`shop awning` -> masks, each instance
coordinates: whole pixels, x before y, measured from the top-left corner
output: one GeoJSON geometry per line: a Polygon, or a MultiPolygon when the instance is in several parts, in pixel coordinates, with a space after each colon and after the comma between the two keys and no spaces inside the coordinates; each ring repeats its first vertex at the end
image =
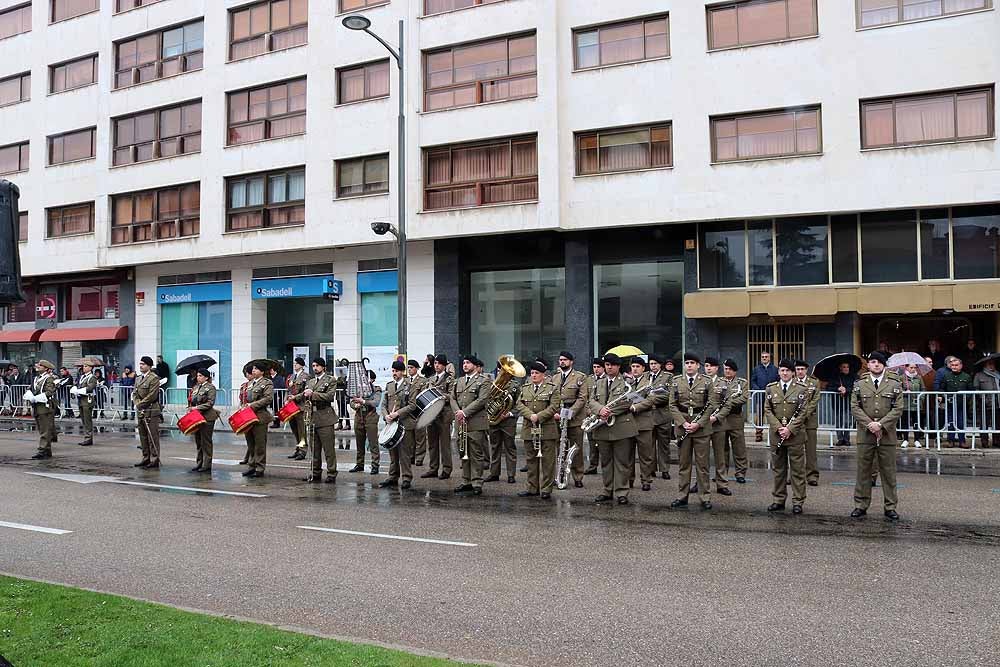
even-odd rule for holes
{"type": "Polygon", "coordinates": [[[41,335],[36,339],[40,342],[51,342],[70,341],[74,342],[87,341],[124,340],[128,339],[128,327],[124,326],[114,327],[68,328],[60,328],[41,330],[41,335]]]}
{"type": "Polygon", "coordinates": [[[0,331],[0,343],[16,343],[37,342],[44,330],[38,329],[22,329],[18,330],[10,330],[0,331]]]}

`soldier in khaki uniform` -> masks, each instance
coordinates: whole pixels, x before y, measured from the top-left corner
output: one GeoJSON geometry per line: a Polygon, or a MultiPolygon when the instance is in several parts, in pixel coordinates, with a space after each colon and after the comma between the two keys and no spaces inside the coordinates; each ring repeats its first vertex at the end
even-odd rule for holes
{"type": "Polygon", "coordinates": [[[779,364],[779,380],[767,385],[765,390],[764,407],[765,418],[770,427],[770,442],[772,467],[774,472],[773,495],[774,502],[768,507],[768,511],[783,511],[788,494],[786,483],[790,472],[793,497],[793,513],[801,514],[806,495],[805,448],[806,444],[805,415],[809,399],[806,387],[794,379],[794,361],[784,358],[779,364]]]}
{"type": "Polygon", "coordinates": [[[726,401],[718,415],[723,427],[722,433],[725,449],[725,472],[728,478],[730,451],[734,462],[736,482],[743,485],[746,481],[746,475],[749,465],[745,437],[745,419],[743,411],[750,395],[748,382],[744,378],[738,377],[738,366],[734,360],[728,358],[724,363],[724,376],[728,384],[726,401]]]}
{"type": "MultiPolygon", "coordinates": [[[[382,399],[382,389],[372,383],[372,393],[366,397],[351,397],[350,405],[354,412],[352,421],[357,451],[355,465],[349,472],[363,472],[365,468],[365,454],[366,448],[370,453],[370,459],[371,463],[370,474],[375,475],[379,474],[380,458],[380,449],[378,444],[379,416],[378,410],[382,399]]],[[[368,370],[368,379],[373,383],[376,377],[375,372],[368,370]]]]}
{"type": "MultiPolygon", "coordinates": [[[[651,490],[651,483],[656,473],[656,452],[653,437],[654,424],[653,403],[648,397],[651,390],[651,378],[646,369],[646,362],[640,357],[634,357],[631,362],[634,390],[642,390],[645,397],[641,402],[633,404],[629,407],[635,418],[638,432],[635,440],[636,444],[633,459],[638,458],[641,486],[642,490],[647,491],[651,490]]],[[[635,481],[635,467],[633,463],[630,467],[630,484],[635,481]]]]}
{"type": "Polygon", "coordinates": [[[855,505],[850,517],[857,518],[865,516],[870,505],[874,476],[875,460],[881,473],[884,504],[884,515],[891,521],[898,521],[897,505],[896,470],[897,424],[904,408],[903,392],[901,384],[896,376],[885,370],[886,358],[881,352],[873,352],[868,359],[869,375],[856,383],[852,393],[851,404],[852,414],[857,421],[857,469],[854,499],[855,505]]]}
{"type": "MultiPolygon", "coordinates": [[[[306,401],[303,393],[310,376],[305,367],[305,360],[301,358],[295,358],[293,362],[293,372],[287,379],[288,400],[294,401],[301,409],[306,401]]],[[[304,410],[290,419],[290,427],[296,442],[295,451],[287,458],[295,460],[306,460],[307,448],[304,420],[304,410]]]]}
{"type": "Polygon", "coordinates": [[[160,379],[152,369],[153,361],[149,356],[143,356],[138,364],[140,373],[136,380],[132,395],[132,400],[136,408],[137,416],[137,428],[139,432],[142,452],[142,460],[133,466],[155,469],[160,467],[159,427],[162,420],[162,407],[160,397],[160,379]]]}
{"type": "Polygon", "coordinates": [[[577,449],[571,464],[572,477],[577,488],[583,487],[584,465],[585,454],[583,432],[581,426],[586,412],[587,396],[587,377],[582,372],[574,370],[574,355],[567,351],[561,351],[558,359],[559,371],[553,377],[559,387],[561,409],[554,417],[560,429],[564,428],[561,420],[562,410],[568,410],[572,413],[567,426],[567,451],[575,446],[577,449]]]}
{"type": "Polygon", "coordinates": [[[709,477],[708,469],[711,444],[711,427],[709,423],[710,416],[718,406],[716,393],[712,391],[710,380],[698,372],[701,360],[691,352],[684,356],[684,372],[673,377],[671,389],[671,414],[678,433],[679,465],[679,497],[670,503],[673,508],[687,506],[691,487],[691,472],[692,460],[695,466],[701,504],[702,509],[711,509],[709,477]]]}
{"type": "Polygon", "coordinates": [[[507,476],[507,482],[512,484],[516,481],[515,472],[517,465],[517,453],[515,439],[518,416],[516,404],[520,390],[520,382],[512,381],[508,386],[508,393],[513,399],[511,411],[496,425],[491,424],[488,435],[489,439],[489,474],[483,482],[499,481],[500,477],[502,464],[506,466],[507,476]]]}
{"type": "Polygon", "coordinates": [[[336,377],[326,373],[326,360],[320,356],[312,360],[311,368],[314,375],[307,381],[303,394],[305,402],[304,434],[308,442],[310,438],[309,429],[313,429],[312,440],[312,467],[311,474],[305,481],[315,483],[322,482],[322,469],[324,457],[327,465],[326,483],[335,484],[337,476],[336,431],[339,425],[339,420],[335,405],[338,399],[337,394],[338,383],[336,377]]]}
{"type": "Polygon", "coordinates": [[[201,412],[206,420],[193,434],[196,447],[196,466],[190,471],[198,473],[211,472],[214,446],[213,441],[215,422],[220,416],[214,406],[217,396],[217,389],[212,383],[209,371],[203,367],[195,372],[196,384],[192,389],[189,403],[192,408],[201,412]]]}
{"type": "Polygon", "coordinates": [[[554,483],[554,470],[558,444],[559,432],[553,416],[560,410],[559,388],[555,382],[545,376],[545,365],[535,360],[528,365],[529,376],[527,381],[521,386],[515,409],[522,418],[522,439],[524,443],[528,477],[527,482],[528,488],[517,495],[522,497],[539,496],[543,499],[550,498],[554,483]],[[540,449],[536,449],[536,439],[539,439],[540,449]],[[537,457],[540,450],[542,457],[537,457]]]}
{"type": "Polygon", "coordinates": [[[43,359],[38,361],[35,365],[35,369],[38,374],[33,383],[30,391],[31,397],[25,392],[25,400],[31,402],[36,428],[39,434],[39,444],[37,453],[30,458],[37,460],[52,458],[51,445],[55,438],[55,423],[56,389],[55,378],[53,374],[54,366],[51,362],[43,359]]]}
{"type": "Polygon", "coordinates": [[[705,373],[712,385],[712,390],[716,395],[717,407],[710,416],[712,458],[714,459],[716,492],[720,495],[731,496],[732,492],[728,487],[728,480],[726,474],[727,458],[725,452],[725,428],[723,410],[728,397],[728,382],[719,373],[720,364],[717,358],[711,357],[706,357],[704,363],[705,373]]]}
{"type": "Polygon", "coordinates": [[[475,356],[468,355],[462,359],[462,369],[465,375],[454,382],[450,401],[458,430],[464,429],[467,450],[462,460],[462,484],[456,487],[455,493],[471,492],[475,495],[481,495],[483,480],[483,465],[486,459],[486,434],[489,428],[486,410],[492,382],[476,370],[480,364],[475,356]]]}
{"type": "Polygon", "coordinates": [[[271,365],[263,361],[257,361],[252,364],[251,371],[251,379],[246,390],[246,405],[254,410],[259,422],[244,432],[249,452],[248,461],[249,469],[242,474],[246,477],[263,477],[266,464],[266,451],[268,428],[272,418],[269,408],[273,401],[273,382],[267,375],[271,365]]]}
{"type": "Polygon", "coordinates": [[[623,361],[618,355],[609,353],[604,356],[605,376],[594,381],[590,397],[590,410],[592,415],[597,415],[604,423],[591,431],[599,446],[603,487],[603,492],[595,498],[595,502],[605,502],[617,497],[618,504],[627,505],[629,501],[629,482],[630,466],[635,468],[631,454],[638,431],[634,416],[630,411],[631,401],[621,398],[631,391],[620,371],[623,361]],[[612,416],[616,417],[610,426],[605,423],[612,416]]]}
{"type": "MultiPolygon", "coordinates": [[[[589,402],[593,392],[594,387],[597,382],[605,379],[604,361],[600,358],[592,358],[592,368],[593,372],[587,376],[587,382],[585,386],[585,394],[587,397],[587,404],[585,407],[585,417],[590,415],[589,402]]],[[[600,458],[598,444],[591,432],[586,436],[589,444],[588,453],[588,466],[584,473],[586,475],[596,475],[598,471],[598,466],[600,458]]]]}
{"type": "Polygon", "coordinates": [[[818,409],[821,397],[819,381],[815,378],[807,375],[809,366],[804,360],[796,360],[795,365],[796,380],[807,387],[807,400],[805,421],[806,437],[806,477],[808,486],[818,486],[819,476],[817,454],[818,430],[818,409]]]}
{"type": "MultiPolygon", "coordinates": [[[[421,371],[421,367],[418,361],[411,358],[407,363],[407,375],[410,384],[408,398],[408,403],[413,406],[408,413],[412,415],[416,408],[416,397],[428,387],[427,377],[421,371]]],[[[411,455],[411,465],[422,466],[427,449],[427,432],[426,428],[417,429],[415,425],[417,420],[413,420],[414,427],[407,430],[407,437],[412,437],[413,444],[410,449],[411,455]]]]}
{"type": "Polygon", "coordinates": [[[672,421],[669,409],[670,389],[672,382],[673,374],[663,370],[664,356],[656,354],[649,354],[649,368],[650,390],[646,397],[639,405],[648,407],[653,419],[653,428],[652,432],[654,451],[654,476],[657,469],[661,471],[662,479],[670,480],[670,450],[669,445],[672,435],[672,421]]]}
{"type": "MultiPolygon", "coordinates": [[[[453,466],[451,443],[451,427],[454,416],[449,400],[445,400],[445,405],[441,412],[427,427],[428,453],[428,471],[420,477],[425,478],[433,478],[446,479],[450,478],[453,466]]],[[[446,355],[438,354],[434,360],[434,375],[429,378],[427,386],[437,388],[446,398],[451,396],[454,379],[447,371],[448,361],[446,355]]]]}
{"type": "Polygon", "coordinates": [[[79,444],[83,446],[93,446],[93,403],[98,384],[96,376],[93,372],[93,365],[81,363],[81,370],[75,387],[70,390],[77,398],[82,427],[83,440],[79,444]]]}
{"type": "Polygon", "coordinates": [[[409,404],[409,395],[411,391],[411,381],[406,375],[406,365],[398,359],[392,363],[392,381],[388,382],[385,389],[385,400],[383,406],[383,414],[387,425],[401,417],[400,425],[404,430],[403,438],[395,448],[389,450],[390,464],[388,478],[380,483],[379,487],[396,486],[402,477],[402,488],[410,488],[412,481],[413,432],[416,424],[410,415],[409,404]]]}

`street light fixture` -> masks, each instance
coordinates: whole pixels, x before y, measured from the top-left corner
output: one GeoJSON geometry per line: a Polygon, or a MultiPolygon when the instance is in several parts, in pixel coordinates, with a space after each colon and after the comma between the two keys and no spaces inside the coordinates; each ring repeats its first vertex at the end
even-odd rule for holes
{"type": "Polygon", "coordinates": [[[347,15],[342,20],[342,24],[348,29],[366,32],[386,48],[396,61],[399,76],[398,91],[398,119],[397,176],[397,200],[398,208],[396,227],[382,223],[372,223],[372,230],[381,236],[390,231],[396,236],[398,249],[397,273],[398,277],[398,354],[405,354],[407,341],[406,274],[406,255],[405,206],[406,202],[405,189],[405,123],[404,100],[405,85],[404,66],[404,20],[398,20],[398,51],[370,29],[371,21],[366,17],[359,15],[347,15]]]}

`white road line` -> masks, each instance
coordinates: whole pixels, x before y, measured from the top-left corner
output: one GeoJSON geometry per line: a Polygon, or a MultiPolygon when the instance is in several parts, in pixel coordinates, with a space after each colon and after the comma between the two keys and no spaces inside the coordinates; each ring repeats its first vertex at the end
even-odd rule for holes
{"type": "Polygon", "coordinates": [[[206,488],[177,486],[149,483],[120,480],[115,480],[110,483],[155,488],[213,494],[256,498],[264,498],[268,496],[262,494],[218,490],[206,488]]]}
{"type": "Polygon", "coordinates": [[[465,547],[477,547],[477,544],[471,543],[421,538],[383,534],[363,532],[347,530],[308,526],[297,526],[297,528],[314,531],[380,538],[426,543],[465,547]]]}
{"type": "Polygon", "coordinates": [[[72,533],[73,531],[36,526],[32,525],[0,521],[0,527],[24,530],[49,534],[56,535],[63,535],[72,533]]]}
{"type": "MultiPolygon", "coordinates": [[[[311,465],[294,465],[286,464],[268,463],[267,468],[283,468],[307,471],[311,470],[311,465]]],[[[237,459],[221,459],[215,458],[212,465],[235,466],[246,465],[241,463],[237,459]]],[[[345,463],[337,466],[339,472],[348,472],[354,465],[345,463]]],[[[177,460],[191,462],[197,461],[192,457],[169,457],[173,460],[177,460]]],[[[323,470],[327,468],[325,461],[322,465],[323,470]]]]}

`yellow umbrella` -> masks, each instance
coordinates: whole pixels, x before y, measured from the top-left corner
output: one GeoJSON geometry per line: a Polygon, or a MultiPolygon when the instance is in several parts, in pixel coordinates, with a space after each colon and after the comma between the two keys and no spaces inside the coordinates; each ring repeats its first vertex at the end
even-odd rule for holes
{"type": "Polygon", "coordinates": [[[619,345],[607,351],[607,354],[615,354],[622,358],[641,355],[645,354],[642,350],[634,346],[628,345],[619,345]]]}

